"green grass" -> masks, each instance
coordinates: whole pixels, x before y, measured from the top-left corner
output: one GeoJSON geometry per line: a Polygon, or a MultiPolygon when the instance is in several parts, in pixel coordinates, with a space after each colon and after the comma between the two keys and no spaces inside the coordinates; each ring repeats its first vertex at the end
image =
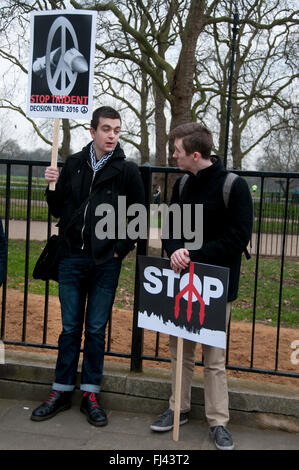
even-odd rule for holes
{"type": "MultiPolygon", "coordinates": [[[[7,287],[21,290],[24,291],[25,275],[25,241],[21,240],[9,240],[8,247],[8,257],[7,280],[7,287]]],[[[28,272],[29,286],[29,292],[37,294],[45,294],[45,282],[33,279],[32,274],[35,264],[46,242],[39,242],[35,241],[30,243],[28,272]]],[[[50,281],[49,286],[51,296],[52,295],[58,295],[57,283],[50,281]]]]}
{"type": "MultiPolygon", "coordinates": [[[[259,258],[256,305],[256,320],[272,325],[277,325],[279,309],[280,279],[281,273],[280,258],[259,258]]],[[[283,325],[288,326],[299,327],[299,289],[298,291],[299,279],[298,260],[290,260],[286,259],[284,263],[283,280],[280,320],[283,325]]],[[[233,320],[246,320],[251,321],[253,317],[253,306],[255,279],[255,275],[256,257],[253,256],[250,260],[243,259],[241,270],[239,293],[238,299],[234,302],[233,311],[233,320]]]]}
{"type": "MultiPolygon", "coordinates": [[[[12,176],[10,184],[10,197],[17,199],[27,199],[28,189],[28,177],[20,177],[12,176]]],[[[31,200],[45,200],[45,192],[47,184],[44,178],[38,177],[32,177],[31,200]]],[[[0,175],[0,196],[6,197],[6,176],[0,175]]]]}
{"type": "MultiPolygon", "coordinates": [[[[283,234],[284,232],[284,225],[285,225],[283,220],[275,219],[277,220],[274,219],[270,220],[262,220],[261,223],[261,232],[264,233],[283,234]]],[[[299,224],[297,221],[291,220],[287,220],[286,225],[286,234],[295,235],[299,234],[299,224]]],[[[257,218],[255,218],[254,226],[252,231],[258,233],[258,230],[259,222],[257,218]]]]}
{"type": "MultiPolygon", "coordinates": [[[[25,241],[21,240],[9,240],[8,251],[7,287],[11,289],[17,289],[23,291],[25,283],[25,241]]],[[[116,297],[115,304],[118,308],[131,308],[133,305],[135,270],[135,256],[133,253],[123,261],[116,297]]],[[[29,292],[36,294],[44,294],[45,290],[45,282],[33,279],[32,275],[35,264],[46,242],[31,241],[30,245],[28,271],[29,287],[29,292]]],[[[50,295],[58,295],[58,284],[50,280],[49,285],[50,295]]]]}
{"type": "Polygon", "coordinates": [[[135,251],[125,258],[122,263],[122,267],[121,271],[114,305],[118,308],[122,308],[133,309],[134,301],[134,294],[135,272],[135,268],[136,262],[135,251]]]}
{"type": "MultiPolygon", "coordinates": [[[[276,325],[278,315],[280,275],[280,258],[259,257],[256,310],[256,320],[271,325],[276,325]]],[[[299,279],[298,260],[290,260],[286,259],[284,265],[282,298],[281,307],[281,322],[283,326],[299,327],[299,279]]],[[[250,260],[242,259],[239,295],[233,306],[232,320],[242,321],[252,321],[253,315],[253,307],[256,259],[253,255],[250,260]]],[[[120,278],[115,300],[115,307],[132,309],[134,301],[135,259],[136,254],[133,250],[123,262],[120,278]]],[[[8,287],[24,291],[25,267],[25,242],[20,240],[10,240],[8,247],[9,254],[8,271],[8,287]]],[[[34,242],[30,242],[29,272],[29,292],[40,294],[45,294],[45,282],[32,279],[32,274],[35,263],[44,246],[44,242],[34,242]]],[[[58,283],[50,281],[50,295],[58,295],[58,283]]]]}
{"type": "MultiPolygon", "coordinates": [[[[11,205],[9,214],[10,219],[27,220],[27,207],[25,203],[21,205],[11,205]]],[[[31,205],[30,219],[33,220],[44,221],[48,221],[48,208],[46,207],[31,205]]],[[[0,203],[0,214],[3,220],[5,217],[5,204],[2,200],[0,203]]]]}
{"type": "MultiPolygon", "coordinates": [[[[283,233],[284,227],[285,205],[285,201],[274,201],[267,198],[263,200],[262,209],[262,218],[261,231],[264,233],[283,233]]],[[[26,220],[27,216],[28,177],[18,177],[14,176],[11,178],[10,191],[10,196],[11,200],[9,217],[13,219],[21,219],[26,220]]],[[[45,190],[47,186],[44,177],[32,177],[31,201],[32,199],[30,218],[33,220],[47,221],[48,217],[48,210],[47,206],[42,207],[37,203],[45,200],[45,190]]],[[[290,194],[290,199],[288,203],[287,214],[286,233],[289,234],[297,235],[299,230],[299,204],[292,201],[290,194]]],[[[6,175],[0,175],[0,216],[5,219],[5,214],[6,206],[5,202],[6,194],[6,175]]],[[[258,226],[258,220],[260,209],[260,205],[259,201],[254,201],[254,211],[255,217],[254,232],[257,232],[258,226]]],[[[151,222],[152,226],[161,226],[161,216],[158,221],[152,218],[151,222]]]]}
{"type": "MultiPolygon", "coordinates": [[[[269,218],[284,218],[285,214],[285,202],[275,202],[263,201],[262,208],[262,217],[269,218]]],[[[299,205],[289,200],[287,210],[287,217],[291,219],[298,220],[299,214],[299,205]]],[[[260,212],[260,202],[254,202],[254,211],[255,217],[258,217],[260,212]]]]}
{"type": "MultiPolygon", "coordinates": [[[[18,187],[15,186],[10,188],[10,197],[13,199],[27,200],[28,194],[28,186],[18,187]]],[[[43,186],[45,187],[36,188],[38,187],[33,187],[31,191],[31,200],[40,201],[44,201],[45,199],[45,193],[46,185],[43,186]]],[[[0,196],[2,197],[6,197],[6,189],[4,186],[0,186],[0,196]]]]}

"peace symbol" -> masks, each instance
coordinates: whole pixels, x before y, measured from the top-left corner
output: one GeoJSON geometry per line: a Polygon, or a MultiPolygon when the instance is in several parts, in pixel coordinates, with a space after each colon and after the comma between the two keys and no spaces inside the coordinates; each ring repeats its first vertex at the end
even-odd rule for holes
{"type": "Polygon", "coordinates": [[[46,72],[47,82],[50,90],[53,95],[59,94],[64,95],[69,95],[75,84],[78,74],[77,72],[73,72],[63,59],[66,52],[67,45],[66,44],[67,30],[71,36],[75,48],[78,49],[78,43],[75,31],[71,23],[64,17],[58,17],[53,23],[50,29],[47,42],[46,53],[46,72]],[[50,61],[50,56],[52,44],[56,31],[60,29],[61,54],[56,67],[53,71],[53,76],[50,61]]]}

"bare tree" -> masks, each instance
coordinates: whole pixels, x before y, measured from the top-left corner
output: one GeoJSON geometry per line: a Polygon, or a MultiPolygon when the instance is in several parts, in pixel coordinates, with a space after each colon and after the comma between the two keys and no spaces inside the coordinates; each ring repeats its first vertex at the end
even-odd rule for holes
{"type": "MultiPolygon", "coordinates": [[[[224,147],[229,72],[231,52],[233,12],[237,3],[240,18],[237,38],[231,121],[231,150],[234,168],[241,167],[243,159],[279,126],[276,116],[290,109],[289,89],[298,75],[296,70],[295,27],[298,22],[292,0],[241,0],[236,3],[232,0],[153,0],[83,1],[69,0],[72,7],[80,9],[84,8],[98,11],[98,32],[96,46],[95,92],[98,97],[105,95],[120,104],[121,109],[130,110],[130,120],[123,139],[132,144],[142,155],[142,163],[148,159],[150,150],[149,138],[151,125],[155,128],[156,164],[165,165],[167,161],[167,131],[182,122],[199,119],[207,123],[219,136],[214,148],[222,155],[224,147]]],[[[28,31],[27,13],[32,9],[66,9],[66,3],[58,0],[28,1],[5,0],[7,7],[0,27],[0,55],[12,63],[14,68],[26,73],[22,57],[17,50],[23,44],[17,40],[12,41],[9,29],[19,23],[25,38],[28,31]]],[[[64,121],[63,126],[63,137],[62,151],[65,156],[70,144],[71,130],[80,124],[64,121]]],[[[1,104],[24,114],[20,105],[16,104],[12,98],[7,97],[1,104]]],[[[38,125],[36,131],[46,138],[38,125]]],[[[170,151],[168,163],[173,164],[170,151]]]]}
{"type": "MultiPolygon", "coordinates": [[[[48,145],[52,145],[52,135],[53,131],[52,120],[43,120],[43,123],[26,116],[24,94],[24,89],[22,92],[22,98],[16,99],[20,92],[19,82],[24,82],[24,78],[28,73],[27,67],[28,53],[29,29],[29,19],[28,15],[31,11],[55,8],[65,8],[64,2],[60,1],[56,2],[50,1],[46,1],[42,2],[38,1],[30,2],[25,0],[23,1],[5,0],[5,4],[1,8],[0,39],[0,56],[7,61],[11,65],[3,78],[5,90],[2,90],[0,102],[0,108],[11,110],[16,112],[29,122],[37,135],[48,145]],[[6,76],[9,77],[6,81],[6,76]]],[[[63,119],[61,127],[62,133],[62,139],[59,151],[60,156],[64,159],[70,154],[71,129],[76,127],[76,124],[71,124],[68,119],[63,119]]]]}
{"type": "Polygon", "coordinates": [[[102,67],[100,61],[98,67],[99,71],[95,73],[95,85],[96,93],[95,100],[99,102],[103,100],[106,102],[109,97],[117,104],[119,110],[124,116],[122,127],[121,139],[135,147],[141,156],[141,164],[149,161],[149,131],[151,119],[154,111],[153,107],[149,107],[151,88],[147,75],[143,73],[130,62],[121,62],[118,60],[114,62],[110,62],[109,66],[102,67]]]}
{"type": "Polygon", "coordinates": [[[287,116],[284,120],[281,116],[277,125],[277,129],[270,134],[263,147],[263,154],[258,164],[258,169],[260,170],[286,172],[290,171],[293,172],[299,172],[299,166],[298,151],[299,143],[299,127],[297,123],[293,121],[293,124],[287,116]]]}
{"type": "MultiPolygon", "coordinates": [[[[290,2],[256,0],[252,2],[241,0],[238,2],[239,18],[239,30],[237,36],[231,114],[231,151],[233,168],[241,168],[243,158],[251,152],[279,126],[278,121],[274,117],[292,106],[289,94],[290,88],[298,76],[298,70],[295,63],[294,55],[287,51],[291,44],[290,38],[296,35],[295,28],[298,23],[295,11],[285,6],[290,2]]],[[[214,53],[208,47],[198,58],[199,68],[204,69],[207,80],[207,84],[198,83],[198,88],[201,95],[205,94],[208,98],[202,103],[196,102],[194,110],[199,118],[212,112],[218,120],[218,143],[217,150],[221,156],[224,151],[226,118],[226,107],[231,55],[232,31],[230,23],[223,22],[224,15],[232,16],[235,6],[233,1],[215,2],[215,9],[210,20],[211,26],[206,29],[206,35],[212,36],[214,53]]]]}
{"type": "MultiPolygon", "coordinates": [[[[155,93],[157,108],[156,118],[165,124],[163,107],[166,100],[169,104],[171,112],[170,129],[180,123],[191,120],[191,104],[195,89],[193,85],[195,66],[195,50],[198,37],[204,25],[204,11],[206,2],[202,0],[194,0],[184,1],[174,0],[146,1],[138,0],[134,2],[128,0],[116,2],[95,2],[92,6],[89,2],[89,7],[100,12],[111,12],[114,19],[109,22],[110,40],[101,44],[97,43],[97,49],[101,51],[105,58],[118,58],[132,61],[148,74],[152,80],[155,93]],[[173,29],[180,25],[180,51],[174,65],[165,59],[165,53],[172,43],[171,37],[173,29]],[[124,48],[115,50],[113,38],[117,31],[118,41],[122,40],[124,48]],[[146,16],[149,27],[147,35],[140,22],[146,16]],[[137,16],[133,14],[135,10],[141,13],[138,21],[137,16]],[[133,16],[135,21],[129,22],[133,16]]],[[[71,0],[71,4],[76,8],[82,8],[81,4],[75,0],[71,0]]],[[[165,145],[165,132],[161,139],[165,145]]],[[[156,123],[156,128],[161,129],[160,125],[156,123]]],[[[172,162],[171,157],[169,157],[170,165],[172,162]]],[[[160,137],[156,141],[160,144],[160,137]]]]}

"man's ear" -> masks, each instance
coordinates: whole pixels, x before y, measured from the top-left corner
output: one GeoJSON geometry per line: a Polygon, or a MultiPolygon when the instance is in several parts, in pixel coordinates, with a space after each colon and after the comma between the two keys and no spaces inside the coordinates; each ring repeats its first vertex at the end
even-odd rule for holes
{"type": "Polygon", "coordinates": [[[90,129],[90,133],[93,140],[95,137],[95,133],[96,133],[95,129],[91,127],[90,129]]]}
{"type": "Polygon", "coordinates": [[[196,151],[193,153],[193,158],[195,162],[198,162],[202,157],[201,153],[196,151]]]}

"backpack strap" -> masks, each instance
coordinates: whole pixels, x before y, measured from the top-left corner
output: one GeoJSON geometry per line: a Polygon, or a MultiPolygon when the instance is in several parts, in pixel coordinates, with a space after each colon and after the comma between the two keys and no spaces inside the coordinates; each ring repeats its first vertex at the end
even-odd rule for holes
{"type": "Polygon", "coordinates": [[[182,191],[184,186],[186,182],[189,177],[189,175],[188,174],[184,174],[181,179],[179,185],[179,197],[181,198],[182,191]]]}
{"type": "MultiPolygon", "coordinates": [[[[223,198],[226,209],[228,206],[229,199],[232,186],[233,183],[237,177],[239,176],[234,173],[228,172],[225,181],[223,185],[223,198]]],[[[183,188],[189,176],[188,174],[184,174],[181,179],[179,185],[179,193],[180,199],[182,194],[183,188]]]]}
{"type": "MultiPolygon", "coordinates": [[[[237,173],[228,173],[224,182],[223,187],[223,198],[226,209],[227,207],[228,209],[228,205],[230,193],[233,183],[238,177],[239,176],[235,174],[237,173]]],[[[251,257],[249,251],[245,247],[244,253],[246,257],[246,259],[250,259],[251,257]]]]}
{"type": "MultiPolygon", "coordinates": [[[[226,208],[228,208],[229,199],[231,190],[233,183],[238,177],[239,176],[234,173],[229,172],[226,177],[225,181],[223,185],[223,197],[224,203],[226,208]]],[[[248,260],[252,257],[251,256],[248,251],[247,248],[245,248],[244,253],[246,257],[247,261],[248,260]]]]}
{"type": "MultiPolygon", "coordinates": [[[[226,208],[228,208],[229,199],[231,190],[233,183],[238,177],[238,175],[234,173],[230,172],[228,172],[223,185],[223,197],[224,203],[226,208]]],[[[189,176],[188,174],[184,174],[181,179],[179,185],[179,195],[180,199],[182,194],[183,188],[189,176]]],[[[250,259],[251,257],[246,247],[244,251],[244,252],[247,259],[250,259]]]]}
{"type": "Polygon", "coordinates": [[[232,186],[233,183],[237,177],[239,176],[234,173],[229,172],[226,177],[225,181],[223,185],[223,198],[226,209],[228,207],[229,199],[232,186]]]}

